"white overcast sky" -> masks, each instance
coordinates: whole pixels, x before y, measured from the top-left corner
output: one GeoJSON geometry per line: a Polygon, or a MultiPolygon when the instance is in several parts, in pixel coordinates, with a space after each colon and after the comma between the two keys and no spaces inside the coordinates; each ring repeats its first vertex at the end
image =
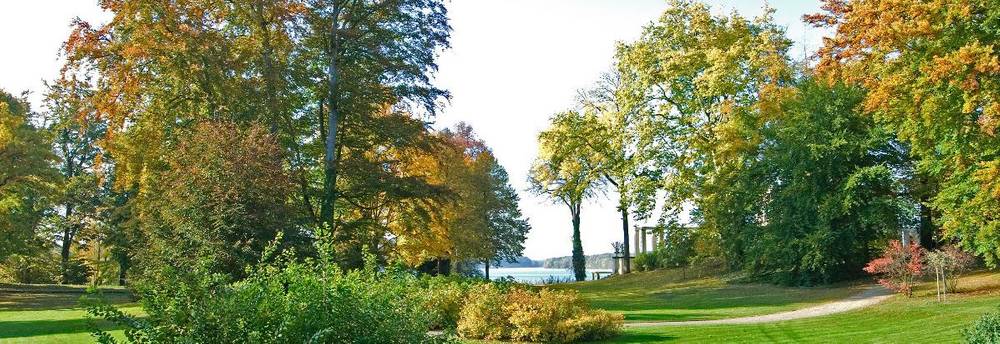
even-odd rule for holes
{"type": "MultiPolygon", "coordinates": [[[[448,4],[453,29],[452,46],[439,60],[440,70],[436,77],[438,84],[452,92],[452,101],[436,119],[436,127],[447,127],[459,121],[467,122],[491,146],[521,194],[521,206],[532,226],[526,245],[525,255],[535,259],[569,255],[571,251],[569,211],[565,208],[527,193],[526,173],[537,151],[536,135],[546,127],[551,114],[571,107],[577,90],[586,87],[611,66],[615,42],[636,39],[645,25],[657,18],[666,5],[664,0],[502,0],[454,0],[448,4]]],[[[79,17],[92,22],[104,22],[110,17],[99,9],[96,0],[35,0],[5,2],[0,17],[0,87],[12,93],[31,92],[29,98],[37,109],[40,105],[42,81],[54,79],[60,66],[57,53],[68,34],[72,18],[79,17]]],[[[615,211],[616,195],[609,193],[584,205],[581,221],[585,254],[611,252],[611,242],[621,240],[620,218],[615,211]]],[[[796,41],[795,58],[813,52],[821,43],[822,31],[808,27],[801,22],[802,14],[819,12],[819,1],[784,0],[767,2],[776,9],[775,20],[787,28],[789,38],[796,41]]],[[[706,1],[719,13],[738,12],[749,17],[760,14],[764,1],[706,1]]]]}

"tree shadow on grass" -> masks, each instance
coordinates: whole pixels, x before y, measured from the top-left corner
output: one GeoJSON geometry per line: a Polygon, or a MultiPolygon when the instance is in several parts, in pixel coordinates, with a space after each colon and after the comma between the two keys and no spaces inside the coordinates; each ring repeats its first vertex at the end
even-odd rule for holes
{"type": "MultiPolygon", "coordinates": [[[[86,294],[80,293],[38,293],[16,292],[0,292],[0,311],[52,310],[80,308],[80,298],[86,294]]],[[[127,303],[133,301],[130,295],[118,293],[114,294],[111,293],[102,295],[106,301],[115,304],[127,303]]]]}
{"type": "Polygon", "coordinates": [[[678,337],[664,334],[646,333],[628,333],[621,336],[604,341],[596,342],[597,343],[659,343],[678,340],[678,337]]]}
{"type": "Polygon", "coordinates": [[[101,328],[106,330],[112,327],[110,323],[103,321],[96,321],[89,319],[38,320],[16,321],[4,321],[0,318],[0,339],[29,337],[59,334],[88,333],[93,329],[90,324],[93,322],[101,328]]]}

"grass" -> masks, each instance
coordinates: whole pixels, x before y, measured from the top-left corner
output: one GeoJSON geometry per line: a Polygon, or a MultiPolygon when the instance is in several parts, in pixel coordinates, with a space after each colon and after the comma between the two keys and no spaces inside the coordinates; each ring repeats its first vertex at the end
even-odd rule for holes
{"type": "Polygon", "coordinates": [[[624,335],[607,342],[612,343],[709,343],[713,342],[742,343],[950,343],[962,341],[960,331],[984,313],[997,310],[1000,303],[1000,273],[979,273],[962,279],[959,285],[959,294],[950,296],[947,302],[936,302],[932,281],[919,286],[913,298],[897,296],[883,303],[864,309],[822,317],[763,324],[636,328],[627,329],[624,335]]]}
{"type": "MultiPolygon", "coordinates": [[[[113,329],[112,325],[103,321],[96,321],[89,318],[85,310],[80,307],[78,302],[83,293],[83,287],[50,286],[30,286],[2,285],[0,289],[0,343],[89,343],[94,341],[90,334],[93,325],[103,329],[113,329]]],[[[122,291],[105,293],[109,301],[123,306],[125,311],[135,314],[141,312],[141,308],[130,304],[130,297],[122,291]]],[[[111,331],[111,335],[122,338],[122,330],[111,331]]]]}
{"type": "Polygon", "coordinates": [[[697,277],[682,268],[635,273],[589,282],[571,283],[549,286],[556,289],[575,289],[595,307],[625,314],[626,321],[674,321],[719,319],[766,314],[802,308],[848,297],[860,292],[860,285],[850,284],[811,288],[793,288],[762,284],[747,284],[731,283],[726,278],[715,276],[697,277]]]}

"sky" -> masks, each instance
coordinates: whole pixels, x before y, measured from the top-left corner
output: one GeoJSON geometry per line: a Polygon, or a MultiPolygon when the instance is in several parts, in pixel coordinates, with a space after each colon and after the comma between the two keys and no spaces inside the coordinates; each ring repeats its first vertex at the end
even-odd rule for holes
{"type": "MultiPolygon", "coordinates": [[[[451,48],[441,54],[435,79],[438,85],[451,91],[452,99],[434,121],[437,128],[449,127],[459,122],[467,122],[493,150],[521,197],[520,207],[533,227],[525,244],[525,256],[535,259],[570,255],[572,227],[567,207],[527,193],[527,172],[536,155],[538,133],[545,129],[552,114],[571,108],[577,91],[591,85],[599,75],[612,67],[615,43],[637,39],[644,26],[656,19],[666,6],[665,0],[454,0],[447,3],[452,27],[451,48]]],[[[36,109],[41,107],[43,80],[54,80],[61,65],[57,52],[69,33],[71,20],[76,17],[95,23],[105,22],[111,17],[100,10],[96,0],[34,0],[9,2],[0,13],[0,41],[5,49],[0,53],[0,87],[11,93],[31,92],[28,98],[36,109]]],[[[616,212],[617,194],[609,192],[583,204],[581,228],[584,253],[591,254],[611,252],[611,242],[622,241],[620,215],[616,212]]],[[[797,43],[792,51],[797,59],[819,48],[824,31],[809,27],[800,21],[803,14],[819,12],[819,0],[775,0],[767,3],[776,10],[775,21],[786,28],[788,37],[797,43]]],[[[705,1],[719,14],[735,11],[747,17],[760,15],[765,2],[741,0],[737,1],[705,1]]],[[[655,217],[647,221],[631,221],[637,225],[655,224],[655,217]]]]}

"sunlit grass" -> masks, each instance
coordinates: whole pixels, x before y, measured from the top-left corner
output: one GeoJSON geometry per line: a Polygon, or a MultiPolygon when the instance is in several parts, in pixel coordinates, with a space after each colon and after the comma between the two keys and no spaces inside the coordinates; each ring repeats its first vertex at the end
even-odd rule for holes
{"type": "Polygon", "coordinates": [[[637,328],[627,329],[624,335],[608,342],[615,343],[838,343],[952,343],[961,341],[960,331],[984,313],[997,310],[1000,303],[1000,273],[981,273],[961,279],[959,286],[960,293],[951,296],[947,302],[938,302],[934,294],[933,281],[920,285],[913,298],[897,296],[883,303],[859,310],[821,317],[762,324],[637,328]]]}
{"type": "Polygon", "coordinates": [[[650,272],[640,272],[597,281],[574,283],[552,286],[559,289],[575,289],[595,307],[625,314],[626,321],[673,321],[718,319],[765,314],[797,309],[848,297],[861,291],[857,284],[804,288],[793,288],[762,284],[747,284],[731,282],[725,278],[716,276],[699,276],[683,269],[669,269],[650,272]]]}
{"type": "MultiPolygon", "coordinates": [[[[92,326],[97,326],[102,329],[112,329],[113,325],[103,321],[94,320],[88,317],[86,310],[80,307],[79,300],[82,295],[82,288],[55,286],[15,286],[5,285],[0,294],[0,343],[92,343],[95,339],[91,336],[92,326]]],[[[109,301],[125,306],[124,311],[134,314],[141,314],[141,308],[132,304],[126,304],[131,300],[126,293],[117,292],[105,294],[109,301]]],[[[122,337],[123,331],[118,330],[110,332],[117,337],[122,337]]]]}

